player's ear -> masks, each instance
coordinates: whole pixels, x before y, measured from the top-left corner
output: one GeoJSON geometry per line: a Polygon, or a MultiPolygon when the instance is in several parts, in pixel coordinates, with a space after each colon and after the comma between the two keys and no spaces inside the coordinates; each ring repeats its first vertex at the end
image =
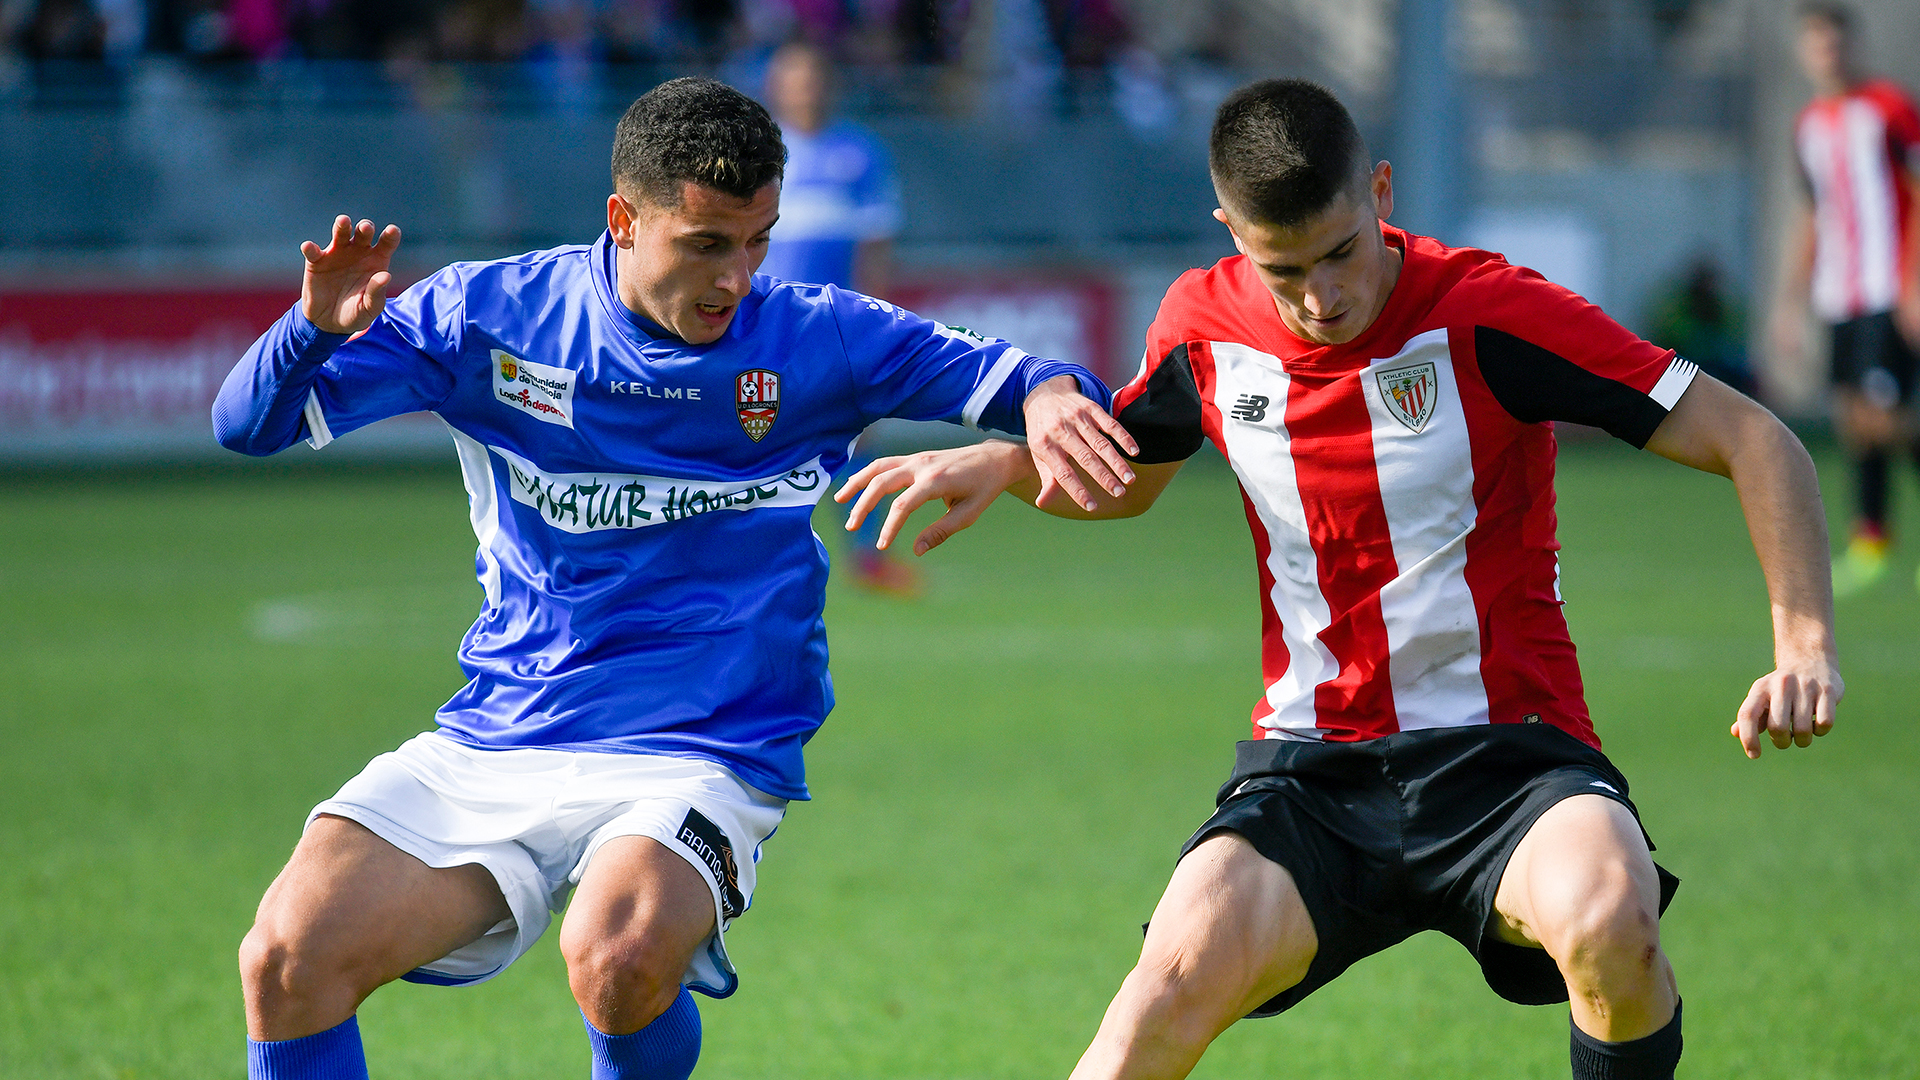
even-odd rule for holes
{"type": "Polygon", "coordinates": [[[623,248],[632,248],[634,240],[634,226],[637,215],[635,207],[621,193],[615,192],[609,196],[607,206],[608,228],[616,245],[623,248]]]}
{"type": "Polygon", "coordinates": [[[1242,255],[1246,255],[1246,249],[1225,210],[1217,207],[1213,212],[1212,216],[1218,221],[1227,227],[1237,251],[1242,255]]]}
{"type": "Polygon", "coordinates": [[[1393,210],[1394,204],[1392,184],[1392,167],[1389,161],[1382,160],[1376,164],[1369,178],[1369,184],[1375,207],[1376,216],[1383,221],[1389,218],[1393,210]]]}

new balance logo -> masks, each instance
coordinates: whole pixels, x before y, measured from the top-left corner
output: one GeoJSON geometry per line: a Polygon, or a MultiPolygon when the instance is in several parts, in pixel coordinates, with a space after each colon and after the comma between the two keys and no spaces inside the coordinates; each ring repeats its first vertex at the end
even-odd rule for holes
{"type": "Polygon", "coordinates": [[[1257,423],[1264,419],[1270,400],[1267,396],[1252,394],[1242,394],[1233,406],[1230,414],[1234,419],[1257,423]]]}

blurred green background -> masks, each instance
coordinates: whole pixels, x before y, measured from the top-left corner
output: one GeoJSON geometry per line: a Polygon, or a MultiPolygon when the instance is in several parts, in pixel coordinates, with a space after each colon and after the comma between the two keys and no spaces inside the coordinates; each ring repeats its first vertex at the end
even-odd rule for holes
{"type": "MultiPolygon", "coordinates": [[[[796,805],[766,850],[759,894],[729,938],[743,981],[734,999],[708,1002],[701,1076],[926,1079],[1066,1075],[1130,963],[1177,846],[1208,811],[1259,689],[1253,563],[1239,500],[1223,463],[1194,462],[1146,518],[1091,526],[1056,522],[1011,502],[927,560],[930,595],[910,604],[832,588],[827,615],[840,705],[809,750],[814,803],[796,805]]],[[[464,496],[455,469],[315,465],[293,461],[230,469],[16,472],[0,478],[0,975],[0,1077],[17,1078],[242,1077],[244,1037],[233,951],[312,804],[416,730],[460,683],[453,648],[479,603],[464,496]]],[[[1912,1076],[1920,1056],[1920,798],[1913,726],[1920,693],[1920,607],[1911,542],[1880,589],[1840,607],[1842,666],[1849,690],[1836,735],[1813,748],[1746,762],[1725,729],[1749,683],[1769,668],[1768,605],[1729,485],[1612,444],[1573,442],[1561,455],[1563,586],[1599,732],[1629,780],[1665,864],[1686,881],[1664,928],[1689,1009],[1684,1074],[1757,1080],[1912,1076]]],[[[1241,1023],[1215,1044],[1197,1077],[1564,1077],[1566,1009],[1507,1006],[1485,988],[1466,953],[1434,934],[1368,961],[1282,1019],[1241,1023]]],[[[375,1077],[583,1077],[585,1045],[551,933],[520,965],[481,988],[388,987],[361,1011],[375,1077]]],[[[1845,503],[1837,457],[1821,454],[1830,503],[1845,503]]],[[[1917,491],[1905,478],[1897,496],[1911,535],[1917,491]]]]}

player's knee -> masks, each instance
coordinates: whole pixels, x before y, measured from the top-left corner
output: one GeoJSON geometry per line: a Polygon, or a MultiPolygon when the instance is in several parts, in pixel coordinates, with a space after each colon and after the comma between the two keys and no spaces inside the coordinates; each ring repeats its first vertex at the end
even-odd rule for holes
{"type": "Polygon", "coordinates": [[[615,937],[588,939],[563,934],[561,944],[575,1000],[594,1027],[610,1034],[622,1034],[645,1026],[671,1006],[679,993],[683,969],[644,937],[615,937]]]}
{"type": "Polygon", "coordinates": [[[1642,982],[1661,971],[1657,910],[1649,906],[1638,883],[1624,866],[1599,874],[1552,918],[1542,939],[1567,977],[1597,983],[1642,982]]]}
{"type": "Polygon", "coordinates": [[[241,942],[238,958],[244,993],[252,1000],[263,1005],[284,1001],[307,1000],[348,994],[361,999],[378,986],[377,965],[353,955],[350,950],[331,948],[319,937],[299,925],[273,919],[264,911],[241,942]]]}
{"type": "Polygon", "coordinates": [[[1259,949],[1206,950],[1204,958],[1178,946],[1155,948],[1145,948],[1129,980],[1168,1014],[1193,1017],[1204,1029],[1217,1015],[1236,1018],[1268,998],[1304,980],[1314,954],[1312,948],[1280,950],[1261,957],[1259,949]]]}

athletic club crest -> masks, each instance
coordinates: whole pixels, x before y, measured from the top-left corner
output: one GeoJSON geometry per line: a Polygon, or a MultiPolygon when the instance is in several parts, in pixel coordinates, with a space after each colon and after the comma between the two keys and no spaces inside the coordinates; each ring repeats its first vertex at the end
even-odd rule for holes
{"type": "Polygon", "coordinates": [[[765,369],[753,369],[741,373],[736,379],[736,407],[740,424],[750,439],[757,443],[764,438],[775,421],[779,410],[779,374],[765,369]]]}
{"type": "Polygon", "coordinates": [[[1431,418],[1437,397],[1438,384],[1436,364],[1427,362],[1376,373],[1382,399],[1389,413],[1415,434],[1421,432],[1431,418]]]}

